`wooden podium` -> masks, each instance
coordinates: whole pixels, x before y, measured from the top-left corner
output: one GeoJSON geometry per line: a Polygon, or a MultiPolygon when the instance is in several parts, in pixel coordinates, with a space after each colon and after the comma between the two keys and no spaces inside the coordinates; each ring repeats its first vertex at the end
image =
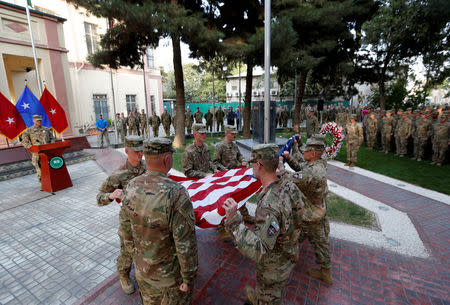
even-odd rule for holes
{"type": "Polygon", "coordinates": [[[40,154],[41,176],[41,189],[48,192],[55,192],[72,186],[72,182],[64,160],[62,154],[66,148],[71,146],[70,141],[60,141],[60,142],[38,145],[34,145],[29,148],[29,152],[40,154]]]}

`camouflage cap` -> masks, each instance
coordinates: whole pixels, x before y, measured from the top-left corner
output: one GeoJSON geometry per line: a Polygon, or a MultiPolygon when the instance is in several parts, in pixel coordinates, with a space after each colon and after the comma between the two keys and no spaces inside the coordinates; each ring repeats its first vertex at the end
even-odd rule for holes
{"type": "Polygon", "coordinates": [[[398,109],[397,112],[398,113],[403,113],[403,110],[402,109],[398,109]]]}
{"type": "Polygon", "coordinates": [[[202,133],[206,133],[207,131],[205,124],[195,123],[197,124],[194,124],[192,128],[194,132],[202,133]]]}
{"type": "Polygon", "coordinates": [[[394,113],[396,111],[393,109],[388,110],[389,113],[394,113]]]}
{"type": "Polygon", "coordinates": [[[250,158],[249,163],[256,162],[254,161],[261,160],[267,160],[278,159],[279,157],[278,146],[275,144],[259,144],[252,147],[251,160],[250,158]]]}
{"type": "Polygon", "coordinates": [[[412,111],[412,109],[413,108],[409,107],[405,110],[410,111],[412,111]]]}
{"type": "Polygon", "coordinates": [[[325,148],[325,135],[323,134],[314,134],[309,138],[307,139],[306,144],[304,144],[301,148],[302,151],[317,150],[323,151],[325,148]]]}
{"type": "Polygon", "coordinates": [[[36,114],[34,115],[33,116],[33,120],[41,120],[42,122],[42,116],[37,114],[36,114]]]}
{"type": "Polygon", "coordinates": [[[143,151],[144,149],[143,142],[143,138],[139,136],[135,136],[131,135],[126,137],[124,142],[124,146],[129,148],[135,151],[143,151]]]}
{"type": "Polygon", "coordinates": [[[177,152],[175,151],[177,150],[172,147],[172,142],[170,139],[166,138],[162,138],[158,137],[159,138],[155,138],[148,140],[143,141],[144,147],[144,154],[153,155],[163,154],[169,152],[177,152]]]}
{"type": "Polygon", "coordinates": [[[419,114],[422,112],[418,109],[417,109],[412,112],[415,114],[419,114]]]}
{"type": "Polygon", "coordinates": [[[226,125],[225,128],[225,132],[227,133],[231,133],[236,134],[239,132],[235,129],[237,128],[231,125],[226,125]]]}
{"type": "Polygon", "coordinates": [[[350,119],[357,119],[357,118],[356,114],[350,114],[350,119]]]}

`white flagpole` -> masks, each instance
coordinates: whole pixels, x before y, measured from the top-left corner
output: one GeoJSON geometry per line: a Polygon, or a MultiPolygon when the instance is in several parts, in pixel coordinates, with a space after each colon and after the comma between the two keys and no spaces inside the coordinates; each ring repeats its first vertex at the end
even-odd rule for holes
{"type": "Polygon", "coordinates": [[[265,0],[265,6],[264,43],[264,68],[265,72],[264,79],[264,143],[269,143],[270,135],[270,101],[270,50],[271,42],[270,37],[271,15],[271,0],[265,0]]]}
{"type": "Polygon", "coordinates": [[[28,23],[29,30],[31,39],[31,43],[33,52],[36,73],[39,87],[40,92],[41,96],[43,92],[40,74],[37,57],[36,50],[35,46],[33,33],[31,20],[29,8],[28,4],[28,0],[26,0],[26,5],[25,5],[28,23]]]}

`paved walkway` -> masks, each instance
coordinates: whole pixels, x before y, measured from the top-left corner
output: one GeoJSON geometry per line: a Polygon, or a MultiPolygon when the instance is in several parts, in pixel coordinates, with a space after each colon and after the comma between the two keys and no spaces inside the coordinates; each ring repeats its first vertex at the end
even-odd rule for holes
{"type": "MultiPolygon", "coordinates": [[[[408,214],[430,253],[429,258],[415,258],[380,249],[373,248],[335,238],[331,238],[331,253],[333,264],[332,270],[335,283],[330,288],[312,279],[307,275],[306,270],[314,265],[314,255],[308,243],[302,243],[300,259],[286,287],[285,294],[285,304],[437,304],[441,305],[450,304],[449,290],[450,286],[449,266],[450,228],[450,208],[443,203],[345,169],[330,165],[328,170],[329,180],[408,214]]],[[[194,292],[195,304],[241,304],[246,300],[242,289],[249,284],[254,284],[255,274],[253,264],[238,253],[232,244],[223,242],[213,230],[199,230],[197,232],[200,264],[194,292]]],[[[141,304],[137,293],[129,297],[122,292],[116,274],[112,275],[100,284],[76,304],[141,304]]]]}

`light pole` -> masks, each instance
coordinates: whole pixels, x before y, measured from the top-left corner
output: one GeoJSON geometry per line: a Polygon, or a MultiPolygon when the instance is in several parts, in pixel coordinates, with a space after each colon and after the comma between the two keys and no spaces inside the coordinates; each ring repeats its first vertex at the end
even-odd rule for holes
{"type": "Polygon", "coordinates": [[[271,2],[270,0],[265,0],[265,7],[264,44],[264,68],[265,72],[264,79],[264,143],[268,143],[270,135],[269,123],[270,117],[270,55],[270,45],[271,43],[270,38],[271,2]]]}

